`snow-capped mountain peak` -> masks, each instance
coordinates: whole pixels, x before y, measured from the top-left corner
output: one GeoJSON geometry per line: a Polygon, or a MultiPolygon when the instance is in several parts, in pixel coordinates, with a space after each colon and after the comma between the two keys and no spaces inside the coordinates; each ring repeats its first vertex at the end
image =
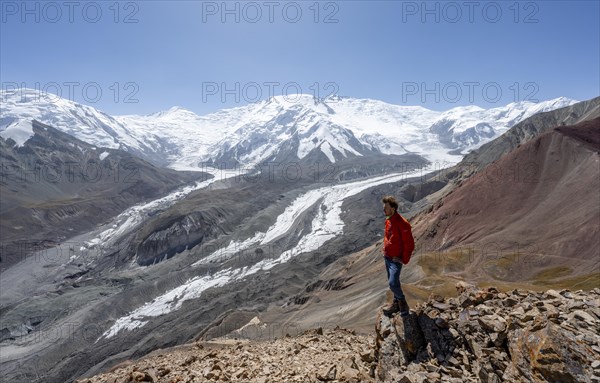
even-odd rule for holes
{"type": "Polygon", "coordinates": [[[142,117],[146,117],[153,118],[159,120],[165,121],[182,120],[194,120],[200,118],[197,114],[185,108],[178,106],[174,106],[167,110],[154,113],[142,117]]]}
{"type": "Polygon", "coordinates": [[[24,139],[23,129],[16,129],[21,120],[36,120],[55,127],[96,146],[128,150],[156,163],[177,168],[197,167],[199,163],[206,161],[236,163],[246,165],[274,159],[299,160],[312,156],[332,162],[351,156],[365,156],[373,153],[400,154],[411,152],[423,155],[433,161],[459,161],[464,153],[496,137],[517,123],[534,114],[570,105],[577,101],[563,97],[538,103],[526,101],[511,103],[505,106],[487,109],[472,105],[453,108],[444,112],[433,111],[419,106],[401,106],[370,99],[358,99],[335,95],[319,98],[306,94],[290,94],[235,108],[224,109],[202,116],[181,107],[173,107],[164,111],[143,116],[137,115],[110,116],[92,107],[30,89],[14,91],[2,91],[3,108],[0,118],[0,130],[4,139],[18,132],[20,141],[24,139]]]}

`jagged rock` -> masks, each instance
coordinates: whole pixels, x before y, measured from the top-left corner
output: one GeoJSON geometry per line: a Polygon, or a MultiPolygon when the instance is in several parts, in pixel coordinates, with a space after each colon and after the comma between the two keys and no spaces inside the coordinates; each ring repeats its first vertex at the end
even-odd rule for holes
{"type": "Polygon", "coordinates": [[[477,318],[479,322],[483,328],[489,331],[499,332],[498,333],[506,331],[506,320],[502,317],[496,314],[492,315],[488,315],[477,318]]]}
{"type": "Polygon", "coordinates": [[[572,313],[572,315],[576,318],[585,322],[590,325],[594,325],[596,322],[595,318],[593,317],[589,314],[584,311],[578,310],[572,313]]]}
{"type": "Polygon", "coordinates": [[[159,367],[158,368],[158,375],[159,377],[163,377],[171,372],[171,369],[167,367],[161,367],[163,366],[159,367]]]}
{"type": "Polygon", "coordinates": [[[537,378],[541,377],[547,381],[574,382],[582,382],[588,380],[591,373],[589,369],[594,358],[599,357],[589,346],[575,342],[573,334],[567,334],[563,328],[552,323],[548,323],[544,329],[533,331],[527,329],[515,331],[509,335],[509,348],[512,361],[503,378],[510,380],[518,376],[523,376],[532,381],[537,378]]]}
{"type": "Polygon", "coordinates": [[[355,357],[349,357],[344,359],[342,363],[339,375],[339,379],[345,381],[358,381],[359,377],[359,368],[355,361],[355,357]]]}
{"type": "Polygon", "coordinates": [[[148,373],[139,371],[132,371],[130,377],[131,375],[131,380],[137,382],[153,382],[155,381],[148,373]]]}
{"type": "Polygon", "coordinates": [[[448,329],[449,327],[449,326],[446,320],[442,318],[436,318],[434,322],[436,326],[437,326],[442,329],[448,329]]]}
{"type": "Polygon", "coordinates": [[[449,304],[437,302],[435,302],[434,304],[433,302],[433,307],[439,310],[444,311],[450,309],[452,306],[449,304]]]}
{"type": "Polygon", "coordinates": [[[374,358],[374,352],[373,350],[370,350],[360,353],[360,358],[365,362],[369,362],[367,363],[373,362],[374,358]]]}
{"type": "Polygon", "coordinates": [[[456,288],[459,295],[460,295],[464,293],[469,293],[476,292],[477,290],[476,286],[463,281],[459,281],[456,285],[456,288]]]}
{"type": "Polygon", "coordinates": [[[316,374],[316,378],[321,381],[329,381],[334,380],[336,379],[337,369],[336,365],[330,365],[326,367],[325,367],[318,372],[316,374]]]}
{"type": "Polygon", "coordinates": [[[411,377],[406,374],[402,374],[398,381],[398,383],[414,383],[414,380],[410,378],[411,377]]]}
{"type": "Polygon", "coordinates": [[[390,318],[384,315],[381,309],[378,313],[376,325],[376,334],[375,359],[377,362],[376,374],[377,378],[383,381],[391,379],[391,377],[398,374],[400,370],[399,366],[404,363],[400,361],[401,355],[397,354],[402,352],[401,346],[390,318]]]}
{"type": "Polygon", "coordinates": [[[551,289],[552,290],[547,290],[544,294],[547,299],[554,298],[559,299],[563,299],[563,296],[556,291],[551,289]]]}
{"type": "Polygon", "coordinates": [[[568,299],[572,299],[574,298],[572,293],[570,291],[566,290],[562,290],[560,293],[562,296],[568,299]]]}
{"type": "Polygon", "coordinates": [[[191,364],[192,363],[197,360],[197,356],[193,355],[184,360],[184,362],[180,365],[185,366],[187,366],[191,364]]]}
{"type": "Polygon", "coordinates": [[[600,382],[600,322],[595,310],[599,304],[600,288],[590,292],[570,291],[536,293],[522,290],[499,292],[495,288],[479,289],[461,285],[461,299],[432,296],[430,301],[416,305],[409,315],[387,317],[378,309],[375,336],[371,338],[343,329],[313,329],[296,336],[287,336],[267,342],[230,343],[218,347],[192,345],[179,351],[129,363],[108,373],[79,382],[100,383],[147,381],[166,382],[221,381],[265,382],[302,382],[306,381],[355,382],[405,382],[417,383],[440,382],[533,382],[600,382]],[[512,300],[514,304],[506,305],[504,300],[512,300]],[[463,308],[461,302],[471,302],[463,308]]]}
{"type": "MultiPolygon", "coordinates": [[[[440,301],[439,297],[431,296],[429,301],[416,307],[414,312],[422,337],[418,351],[408,354],[402,346],[402,337],[394,336],[389,326],[379,324],[376,329],[379,340],[376,346],[376,375],[383,381],[500,382],[506,381],[523,382],[589,382],[600,379],[600,361],[600,332],[598,328],[599,321],[593,308],[599,305],[596,292],[551,291],[540,293],[517,290],[502,293],[494,288],[479,290],[470,284],[460,283],[456,285],[459,297],[440,301]],[[393,375],[404,366],[407,371],[393,375]],[[425,375],[439,373],[439,378],[425,375]],[[599,376],[592,376],[595,370],[599,376]],[[408,359],[411,363],[405,366],[408,359]]],[[[406,319],[402,321],[392,317],[392,323],[404,323],[406,319]]]]}
{"type": "Polygon", "coordinates": [[[506,339],[507,339],[505,331],[500,333],[494,333],[490,334],[490,341],[497,347],[501,347],[506,339]]]}
{"type": "Polygon", "coordinates": [[[411,313],[411,314],[405,317],[395,316],[392,322],[394,325],[396,335],[398,339],[401,352],[402,363],[406,364],[415,359],[420,348],[422,348],[424,342],[422,330],[418,322],[420,318],[415,315],[411,313]]]}
{"type": "Polygon", "coordinates": [[[423,335],[424,340],[429,347],[428,354],[434,355],[441,364],[446,358],[447,348],[446,344],[448,343],[443,331],[447,331],[446,329],[442,329],[435,325],[435,321],[426,315],[422,313],[418,315],[418,324],[423,335]]]}

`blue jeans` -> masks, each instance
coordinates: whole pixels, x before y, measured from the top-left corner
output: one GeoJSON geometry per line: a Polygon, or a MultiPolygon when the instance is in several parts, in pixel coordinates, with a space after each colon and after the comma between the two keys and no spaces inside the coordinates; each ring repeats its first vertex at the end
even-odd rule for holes
{"type": "Polygon", "coordinates": [[[398,300],[405,299],[404,293],[401,288],[400,275],[402,267],[402,263],[390,261],[387,257],[384,257],[385,261],[386,268],[389,287],[394,294],[394,298],[398,300]]]}

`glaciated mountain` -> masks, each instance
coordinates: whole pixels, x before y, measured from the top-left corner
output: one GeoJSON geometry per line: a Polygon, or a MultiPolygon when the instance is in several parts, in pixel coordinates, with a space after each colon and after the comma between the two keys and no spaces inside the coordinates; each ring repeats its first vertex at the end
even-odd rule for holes
{"type": "Polygon", "coordinates": [[[577,101],[563,97],[539,103],[534,103],[526,101],[515,103],[511,103],[505,106],[486,110],[476,106],[458,107],[442,113],[430,127],[430,131],[438,135],[440,142],[449,148],[457,149],[464,153],[477,147],[500,135],[518,123],[535,114],[549,111],[572,105],[577,101]]]}
{"type": "Polygon", "coordinates": [[[393,105],[381,101],[333,96],[321,99],[308,95],[277,96],[268,100],[200,116],[190,111],[176,107],[164,112],[147,115],[110,116],[92,107],[33,90],[2,91],[3,108],[0,117],[0,131],[5,139],[13,132],[23,132],[17,129],[22,120],[37,120],[55,127],[93,145],[130,151],[158,164],[180,169],[197,168],[202,163],[250,165],[267,161],[283,161],[336,162],[345,158],[367,156],[374,154],[418,154],[434,162],[454,162],[460,160],[463,154],[495,138],[517,123],[538,112],[547,111],[570,105],[577,101],[563,98],[537,103],[521,102],[487,110],[476,106],[457,107],[445,112],[432,111],[422,107],[393,105]]]}
{"type": "Polygon", "coordinates": [[[230,135],[234,129],[259,108],[258,104],[252,104],[247,106],[228,109],[202,116],[180,107],[174,107],[168,110],[144,116],[134,115],[117,116],[116,120],[132,129],[142,131],[147,130],[155,132],[162,137],[173,146],[174,150],[165,154],[164,158],[170,167],[182,169],[189,168],[197,168],[199,163],[208,160],[207,155],[222,138],[230,135]]]}
{"type": "MultiPolygon", "coordinates": [[[[331,118],[336,113],[326,102],[307,95],[300,95],[293,102],[283,97],[273,97],[246,118],[244,124],[213,146],[209,156],[217,162],[230,162],[242,164],[251,164],[267,161],[301,160],[311,156],[333,163],[349,156],[361,156],[380,151],[369,142],[358,139],[348,127],[338,123],[331,118]]],[[[405,150],[394,154],[405,154],[405,150]]]]}
{"type": "MultiPolygon", "coordinates": [[[[16,91],[0,91],[0,98],[2,105],[0,119],[0,130],[2,137],[6,139],[16,134],[23,135],[23,120],[30,124],[33,119],[58,129],[93,146],[124,150],[156,163],[160,163],[165,154],[177,149],[160,135],[150,129],[133,129],[123,124],[113,117],[90,106],[83,105],[48,93],[44,93],[30,89],[21,89],[16,91]]],[[[24,140],[16,141],[22,145],[24,140]]]]}
{"type": "Polygon", "coordinates": [[[349,156],[364,156],[376,152],[386,154],[403,154],[409,152],[419,154],[435,162],[454,161],[466,152],[498,136],[517,123],[534,114],[570,105],[577,101],[561,98],[540,103],[522,102],[487,110],[474,106],[459,107],[445,112],[432,111],[422,107],[392,105],[377,100],[357,99],[336,96],[320,99],[308,95],[279,96],[261,104],[245,121],[243,125],[213,147],[210,157],[218,161],[236,161],[242,164],[281,159],[303,159],[312,154],[322,152],[331,163],[349,156]]]}

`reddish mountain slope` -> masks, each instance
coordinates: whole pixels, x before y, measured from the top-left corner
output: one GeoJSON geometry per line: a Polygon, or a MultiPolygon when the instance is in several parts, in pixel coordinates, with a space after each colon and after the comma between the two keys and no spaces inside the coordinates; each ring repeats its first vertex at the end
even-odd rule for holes
{"type": "Polygon", "coordinates": [[[429,212],[417,216],[412,222],[421,258],[419,262],[423,268],[434,267],[440,272],[453,274],[472,280],[487,280],[491,277],[508,281],[554,281],[570,277],[573,282],[587,283],[595,277],[595,285],[600,285],[598,270],[600,259],[600,117],[572,126],[556,128],[520,146],[471,177],[436,204],[429,212]]]}

